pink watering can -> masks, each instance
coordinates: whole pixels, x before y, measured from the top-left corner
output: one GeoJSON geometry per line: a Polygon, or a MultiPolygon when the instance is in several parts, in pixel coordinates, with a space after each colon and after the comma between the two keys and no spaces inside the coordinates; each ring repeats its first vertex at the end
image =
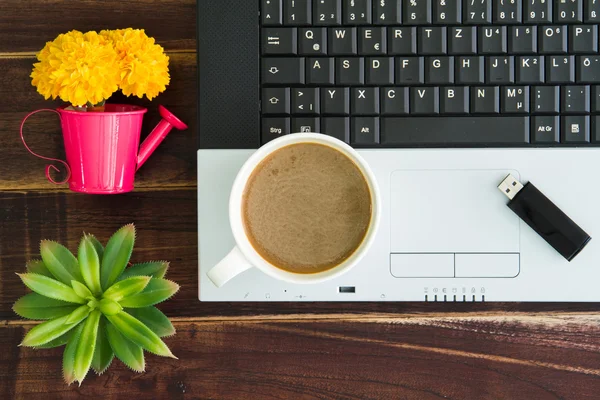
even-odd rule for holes
{"type": "Polygon", "coordinates": [[[66,109],[66,105],[57,109],[42,109],[32,112],[23,119],[20,130],[21,138],[28,151],[35,156],[43,159],[62,163],[67,171],[67,177],[62,181],[55,181],[50,174],[50,168],[59,171],[57,167],[51,164],[46,166],[46,178],[54,184],[63,184],[67,182],[72,191],[94,194],[115,194],[133,191],[135,172],[141,167],[174,127],[180,130],[187,129],[187,125],[162,106],[158,106],[162,119],[139,147],[143,116],[147,112],[147,108],[131,105],[106,104],[104,112],[84,112],[66,109]],[[23,134],[23,127],[27,119],[32,115],[44,111],[58,113],[61,121],[67,161],[42,156],[32,151],[26,143],[23,134]]]}

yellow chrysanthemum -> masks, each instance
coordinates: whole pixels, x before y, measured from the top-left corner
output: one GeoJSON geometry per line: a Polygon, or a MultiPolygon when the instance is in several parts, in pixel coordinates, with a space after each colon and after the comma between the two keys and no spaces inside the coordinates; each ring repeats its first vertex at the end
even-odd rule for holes
{"type": "Polygon", "coordinates": [[[123,93],[128,96],[132,94],[140,98],[145,95],[151,100],[165,90],[170,81],[169,70],[169,58],[160,45],[156,44],[154,38],[148,37],[143,29],[136,29],[129,28],[118,30],[102,31],[100,34],[112,42],[120,58],[120,72],[121,76],[120,87],[123,93]]]}
{"type": "Polygon", "coordinates": [[[65,34],[61,34],[53,42],[48,42],[45,46],[37,55],[38,63],[34,63],[34,68],[31,75],[32,83],[46,99],[59,97],[75,106],[83,106],[88,103],[97,104],[107,99],[117,90],[120,79],[118,57],[112,43],[102,36],[94,32],[82,33],[74,30],[65,34]]]}

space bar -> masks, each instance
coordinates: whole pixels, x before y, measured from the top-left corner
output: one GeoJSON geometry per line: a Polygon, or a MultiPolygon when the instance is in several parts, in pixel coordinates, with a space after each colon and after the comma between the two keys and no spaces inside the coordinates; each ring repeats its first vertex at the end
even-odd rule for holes
{"type": "Polygon", "coordinates": [[[521,145],[529,142],[529,117],[502,116],[504,117],[382,117],[380,125],[381,143],[389,145],[435,145],[492,144],[521,145]]]}

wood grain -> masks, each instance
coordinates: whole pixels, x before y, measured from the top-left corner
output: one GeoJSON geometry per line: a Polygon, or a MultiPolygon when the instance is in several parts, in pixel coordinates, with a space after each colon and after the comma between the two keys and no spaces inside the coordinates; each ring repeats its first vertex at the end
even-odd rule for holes
{"type": "MultiPolygon", "coordinates": [[[[196,153],[197,133],[196,114],[197,70],[195,53],[170,53],[170,68],[172,81],[168,89],[153,102],[132,97],[126,98],[121,94],[114,94],[110,101],[114,103],[138,104],[148,108],[149,112],[144,119],[142,138],[144,138],[160,120],[157,110],[159,104],[163,105],[188,124],[189,129],[185,131],[174,130],[139,172],[136,178],[136,187],[161,187],[196,186],[196,153]]],[[[59,101],[46,101],[31,85],[29,76],[33,60],[27,56],[18,58],[0,58],[0,75],[8,84],[0,84],[0,161],[0,182],[0,190],[25,189],[52,189],[56,187],[45,179],[44,172],[45,161],[35,158],[26,151],[19,137],[19,129],[22,119],[28,112],[41,108],[51,108],[63,104],[59,101]]],[[[64,152],[60,125],[55,115],[41,113],[30,118],[25,127],[26,140],[32,149],[40,154],[56,158],[64,158],[64,152]]]]}
{"type": "Polygon", "coordinates": [[[119,0],[83,0],[73,1],[51,0],[1,0],[0,5],[0,52],[30,52],[39,51],[47,41],[53,40],[57,35],[74,29],[82,31],[127,28],[145,28],[148,35],[155,37],[158,43],[169,49],[195,49],[196,37],[196,0],[161,0],[160,2],[148,0],[125,1],[119,0]]]}
{"type": "Polygon", "coordinates": [[[588,313],[576,314],[553,313],[548,315],[532,314],[467,314],[450,318],[442,315],[424,317],[400,316],[393,318],[320,318],[256,319],[179,321],[175,323],[177,334],[165,340],[180,360],[164,359],[148,355],[146,373],[136,375],[117,362],[102,376],[89,375],[82,387],[66,386],[61,379],[61,349],[35,350],[16,347],[30,325],[10,324],[0,327],[0,347],[10,350],[0,353],[0,381],[4,382],[0,395],[4,398],[42,399],[50,393],[55,397],[72,398],[87,396],[114,399],[126,397],[153,398],[252,399],[534,399],[597,399],[600,388],[600,316],[588,313]]]}

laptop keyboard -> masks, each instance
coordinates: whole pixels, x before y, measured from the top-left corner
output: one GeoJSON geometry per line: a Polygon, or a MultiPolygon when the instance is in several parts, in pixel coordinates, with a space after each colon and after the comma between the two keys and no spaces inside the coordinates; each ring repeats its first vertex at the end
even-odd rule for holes
{"type": "Polygon", "coordinates": [[[600,55],[598,51],[598,25],[600,21],[600,0],[261,0],[261,139],[263,143],[284,134],[298,132],[321,132],[338,138],[356,147],[479,147],[590,146],[600,142],[600,55]]]}

